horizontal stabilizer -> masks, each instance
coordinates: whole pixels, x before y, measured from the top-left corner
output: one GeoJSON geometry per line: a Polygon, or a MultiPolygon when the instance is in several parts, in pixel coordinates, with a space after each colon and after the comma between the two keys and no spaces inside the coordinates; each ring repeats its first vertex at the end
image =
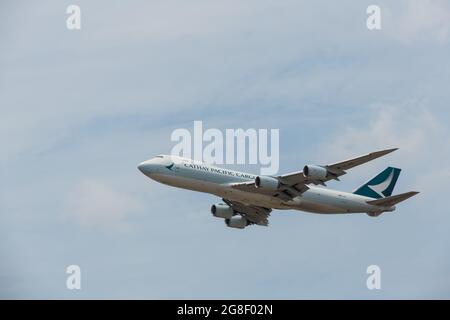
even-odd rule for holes
{"type": "Polygon", "coordinates": [[[405,193],[387,197],[375,200],[372,200],[366,202],[369,204],[379,206],[387,207],[392,206],[409,198],[419,193],[420,192],[410,191],[412,192],[407,192],[405,193]]]}

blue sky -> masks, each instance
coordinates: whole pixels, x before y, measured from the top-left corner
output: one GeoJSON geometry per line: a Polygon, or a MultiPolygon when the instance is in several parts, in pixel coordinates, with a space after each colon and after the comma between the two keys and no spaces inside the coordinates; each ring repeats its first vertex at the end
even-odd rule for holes
{"type": "MultiPolygon", "coordinates": [[[[450,83],[450,6],[447,1],[340,1],[247,1],[94,1],[3,1],[0,12],[0,95],[1,99],[0,140],[2,147],[0,197],[0,298],[339,298],[450,298],[450,241],[447,197],[450,178],[449,128],[450,83]],[[171,152],[170,134],[176,128],[192,129],[194,120],[202,120],[205,128],[280,128],[280,173],[299,170],[307,163],[329,163],[382,148],[399,147],[398,152],[359,168],[329,186],[350,191],[389,165],[403,168],[396,191],[420,190],[422,194],[400,205],[396,212],[374,219],[364,215],[328,216],[289,211],[272,213],[269,228],[230,229],[209,214],[210,205],[218,201],[214,196],[170,188],[147,179],[135,168],[138,163],[156,154],[171,152]],[[65,268],[77,263],[82,269],[82,291],[67,291],[65,268]],[[82,30],[66,30],[66,6],[74,3],[82,8],[82,30]],[[382,269],[382,290],[370,292],[366,287],[366,268],[375,263],[382,269]],[[366,30],[366,7],[377,3],[382,9],[382,30],[366,30]]],[[[235,166],[256,173],[257,166],[235,166]]]]}

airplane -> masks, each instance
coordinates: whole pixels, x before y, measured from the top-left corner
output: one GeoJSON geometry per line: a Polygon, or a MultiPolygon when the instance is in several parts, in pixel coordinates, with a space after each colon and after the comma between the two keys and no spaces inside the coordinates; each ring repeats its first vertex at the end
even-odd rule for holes
{"type": "Polygon", "coordinates": [[[396,209],[395,205],[419,193],[412,191],[396,195],[392,195],[393,190],[399,176],[401,169],[392,167],[387,168],[351,193],[324,188],[329,180],[339,180],[340,176],[345,175],[347,170],[390,153],[399,148],[394,148],[370,153],[351,159],[327,165],[305,165],[303,170],[282,175],[276,176],[255,175],[216,167],[199,161],[172,155],[158,155],[139,164],[138,169],[145,175],[154,180],[167,185],[190,190],[212,194],[222,198],[223,203],[218,203],[211,206],[211,213],[215,217],[224,219],[226,225],[232,228],[243,229],[250,225],[268,226],[268,218],[273,209],[287,210],[291,209],[320,214],[338,214],[365,213],[374,218],[385,212],[391,212],[396,209]]]}

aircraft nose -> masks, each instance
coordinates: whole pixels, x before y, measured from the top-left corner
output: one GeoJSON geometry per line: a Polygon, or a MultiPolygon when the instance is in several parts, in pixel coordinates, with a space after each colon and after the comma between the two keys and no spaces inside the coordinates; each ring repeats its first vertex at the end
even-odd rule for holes
{"type": "Polygon", "coordinates": [[[143,161],[142,163],[141,163],[136,167],[143,173],[144,173],[144,169],[145,165],[143,161]]]}
{"type": "Polygon", "coordinates": [[[143,174],[147,175],[151,173],[151,164],[148,163],[148,161],[143,161],[145,162],[141,162],[137,167],[143,174]]]}

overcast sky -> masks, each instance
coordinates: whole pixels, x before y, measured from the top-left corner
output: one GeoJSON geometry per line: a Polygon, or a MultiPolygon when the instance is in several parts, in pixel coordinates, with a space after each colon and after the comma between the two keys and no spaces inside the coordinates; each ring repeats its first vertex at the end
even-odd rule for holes
{"type": "MultiPolygon", "coordinates": [[[[0,8],[0,169],[0,298],[339,298],[450,298],[450,215],[448,201],[450,174],[449,124],[450,120],[450,3],[446,1],[282,1],[256,0],[240,1],[2,1],[0,8]],[[254,226],[241,230],[226,228],[223,222],[211,216],[209,207],[220,200],[213,196],[168,187],[148,179],[136,169],[138,163],[156,154],[169,153],[174,144],[169,138],[175,128],[193,129],[193,120],[202,120],[205,128],[263,128],[280,130],[280,173],[300,170],[307,163],[327,164],[379,149],[399,147],[398,151],[352,171],[340,181],[328,185],[349,192],[389,165],[403,168],[395,193],[417,190],[421,194],[399,205],[396,212],[373,218],[364,215],[317,215],[293,211],[273,211],[268,228],[254,226]],[[369,3],[381,6],[382,30],[370,32],[366,27],[366,10],[369,3]],[[72,3],[81,6],[81,31],[66,29],[66,7],[72,3]],[[82,290],[66,289],[66,266],[74,264],[81,266],[82,290]],[[381,290],[366,289],[366,268],[374,263],[382,268],[381,290]]],[[[258,166],[229,166],[258,174],[258,166]]]]}

